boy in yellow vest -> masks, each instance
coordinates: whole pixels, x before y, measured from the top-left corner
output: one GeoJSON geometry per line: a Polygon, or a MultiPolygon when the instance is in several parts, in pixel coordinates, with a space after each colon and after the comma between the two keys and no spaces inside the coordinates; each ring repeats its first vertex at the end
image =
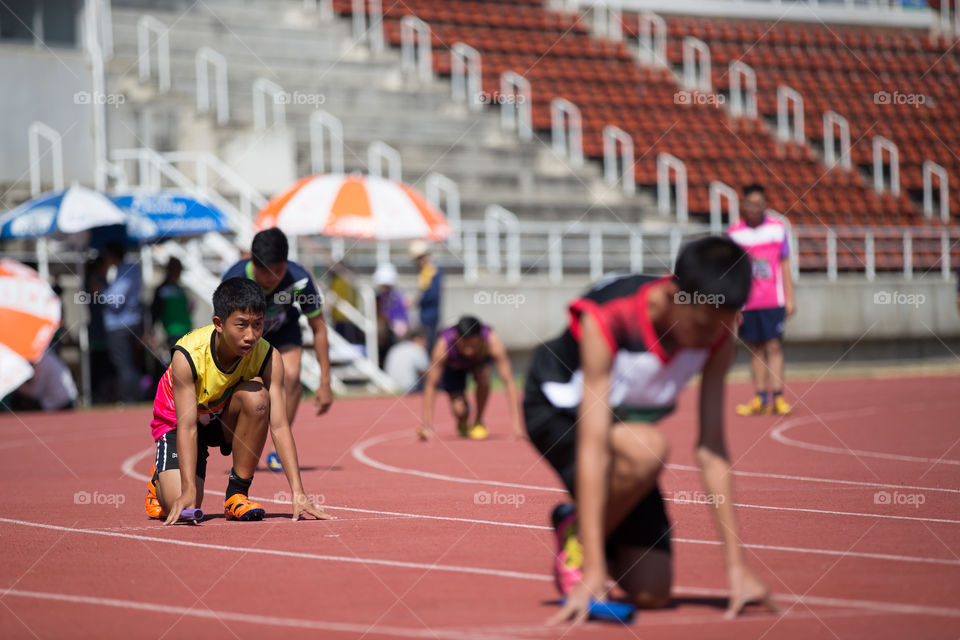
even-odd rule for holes
{"type": "Polygon", "coordinates": [[[256,467],[269,432],[284,468],[293,498],[293,520],[306,513],[320,519],[331,518],[308,500],[302,488],[295,444],[286,415],[283,385],[283,366],[273,347],[262,338],[266,302],[261,288],[253,281],[238,277],[223,281],[213,294],[213,324],[192,331],[178,341],[172,350],[172,362],[158,384],[151,430],[157,445],[157,453],[146,500],[147,515],[174,524],[184,509],[199,508],[203,499],[208,447],[217,446],[223,455],[232,455],[233,463],[226,492],[224,510],[227,520],[260,520],[266,515],[263,506],[249,499],[248,494],[256,467]]]}

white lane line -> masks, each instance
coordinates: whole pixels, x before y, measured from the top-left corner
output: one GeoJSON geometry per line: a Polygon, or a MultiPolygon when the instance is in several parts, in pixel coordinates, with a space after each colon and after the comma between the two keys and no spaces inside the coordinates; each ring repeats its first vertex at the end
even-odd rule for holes
{"type": "MultiPolygon", "coordinates": [[[[383,463],[370,457],[366,450],[377,444],[409,434],[405,432],[394,432],[365,440],[354,446],[351,451],[355,459],[364,464],[386,472],[402,474],[462,484],[483,485],[514,488],[539,491],[567,493],[563,488],[530,485],[484,480],[426,472],[415,469],[403,468],[383,463]]],[[[960,524],[960,520],[914,516],[907,516],[795,507],[789,507],[743,503],[734,503],[739,508],[833,515],[937,523],[960,524]]],[[[685,500],[677,500],[665,496],[665,500],[679,504],[690,502],[685,500]]]]}
{"type": "MultiPolygon", "coordinates": [[[[945,558],[936,558],[848,551],[743,543],[743,548],[751,549],[777,551],[833,556],[840,555],[850,557],[943,565],[960,565],[960,560],[945,558]]],[[[548,531],[552,531],[553,527],[520,523],[471,519],[448,516],[440,516],[375,510],[327,505],[323,505],[326,509],[396,516],[410,518],[438,520],[505,527],[548,531]]],[[[132,469],[134,464],[153,449],[132,455],[123,464],[124,473],[132,477],[142,477],[132,469]]],[[[676,538],[674,542],[690,544],[719,545],[719,541],[676,538]]],[[[257,501],[279,504],[287,504],[280,501],[267,498],[253,497],[257,501]]],[[[209,489],[204,492],[212,494],[219,492],[209,489]]],[[[679,500],[679,505],[688,502],[679,500]]],[[[777,507],[766,507],[772,509],[780,509],[777,507]]],[[[534,490],[540,487],[529,487],[534,490]]],[[[146,481],[146,475],[141,478],[146,481]]],[[[851,514],[855,515],[869,515],[867,514],[851,514]]]]}
{"type": "Polygon", "coordinates": [[[452,640],[472,640],[516,637],[512,636],[482,634],[466,632],[436,630],[428,628],[421,629],[387,626],[375,626],[360,624],[260,615],[248,613],[191,608],[175,605],[68,594],[0,588],[0,594],[3,598],[14,597],[116,608],[158,613],[167,616],[175,614],[213,620],[325,631],[413,638],[436,638],[452,640]]]}
{"type": "MultiPolygon", "coordinates": [[[[545,582],[553,582],[553,577],[549,575],[473,567],[427,563],[406,562],[350,556],[339,556],[258,548],[241,547],[121,533],[99,531],[5,518],[0,518],[0,522],[39,529],[134,540],[194,548],[291,558],[417,569],[474,575],[479,575],[545,582]]],[[[800,597],[790,594],[774,594],[779,601],[800,601],[810,604],[892,612],[953,617],[960,617],[960,609],[862,600],[810,596],[800,597]]],[[[676,592],[694,593],[698,595],[727,596],[727,591],[677,586],[676,592]]]]}
{"type": "MultiPolygon", "coordinates": [[[[850,417],[846,414],[842,416],[826,414],[822,416],[805,416],[786,421],[776,427],[771,433],[771,438],[779,443],[790,446],[818,452],[898,461],[920,463],[932,465],[943,464],[960,466],[960,460],[912,456],[882,452],[853,449],[808,443],[788,437],[784,434],[792,428],[821,422],[821,418],[842,417],[850,417]]],[[[850,416],[863,414],[856,412],[848,412],[850,416]]]]}

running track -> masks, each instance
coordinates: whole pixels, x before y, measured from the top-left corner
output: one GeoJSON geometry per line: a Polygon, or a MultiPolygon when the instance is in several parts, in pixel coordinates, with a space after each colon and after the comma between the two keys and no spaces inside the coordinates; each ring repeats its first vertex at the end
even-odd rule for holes
{"type": "MultiPolygon", "coordinates": [[[[260,523],[226,523],[219,511],[230,462],[212,453],[205,506],[213,516],[200,526],[162,527],[143,515],[144,482],[153,454],[148,428],[149,408],[0,417],[0,536],[4,551],[0,574],[0,638],[178,638],[511,638],[959,638],[960,629],[960,386],[955,378],[926,378],[793,383],[790,391],[802,399],[788,418],[728,418],[729,444],[735,463],[741,533],[751,564],[776,593],[783,615],[752,610],[734,622],[722,620],[726,576],[708,508],[695,502],[701,485],[690,455],[695,434],[695,389],[686,390],[679,411],[662,426],[672,441],[671,463],[662,478],[675,538],[675,607],[641,614],[629,629],[592,623],[577,629],[547,629],[541,623],[557,608],[549,572],[552,548],[546,516],[562,495],[551,472],[529,444],[509,441],[504,397],[495,394],[488,424],[497,436],[485,443],[454,439],[444,399],[438,402],[442,438],[429,447],[412,439],[420,398],[339,399],[329,415],[318,419],[305,402],[295,427],[306,489],[339,518],[331,522],[290,522],[283,477],[259,471],[251,493],[267,506],[268,518],[260,523]]],[[[730,392],[731,401],[749,392],[740,385],[730,392]]]]}

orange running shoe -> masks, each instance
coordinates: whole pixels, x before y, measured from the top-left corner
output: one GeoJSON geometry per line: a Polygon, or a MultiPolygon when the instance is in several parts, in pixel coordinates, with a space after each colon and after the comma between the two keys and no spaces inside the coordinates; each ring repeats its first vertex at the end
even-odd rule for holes
{"type": "Polygon", "coordinates": [[[259,504],[250,500],[246,495],[237,493],[231,496],[224,502],[224,511],[227,520],[254,521],[262,520],[265,514],[264,508],[259,504]]]}
{"type": "Polygon", "coordinates": [[[158,500],[156,493],[156,487],[154,481],[155,472],[156,472],[155,466],[151,466],[150,477],[147,484],[148,492],[145,498],[145,511],[149,518],[156,519],[165,519],[167,515],[163,510],[158,500]]]}

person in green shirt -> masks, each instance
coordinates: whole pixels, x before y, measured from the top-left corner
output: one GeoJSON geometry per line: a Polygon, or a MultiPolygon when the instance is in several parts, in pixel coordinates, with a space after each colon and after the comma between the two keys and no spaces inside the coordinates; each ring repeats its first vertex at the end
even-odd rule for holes
{"type": "Polygon", "coordinates": [[[192,330],[192,324],[190,314],[193,304],[188,298],[184,289],[179,283],[183,268],[181,262],[175,257],[171,257],[166,266],[166,272],[164,280],[155,292],[153,302],[151,306],[151,315],[154,323],[161,323],[165,332],[168,349],[172,349],[179,339],[192,330]]]}

